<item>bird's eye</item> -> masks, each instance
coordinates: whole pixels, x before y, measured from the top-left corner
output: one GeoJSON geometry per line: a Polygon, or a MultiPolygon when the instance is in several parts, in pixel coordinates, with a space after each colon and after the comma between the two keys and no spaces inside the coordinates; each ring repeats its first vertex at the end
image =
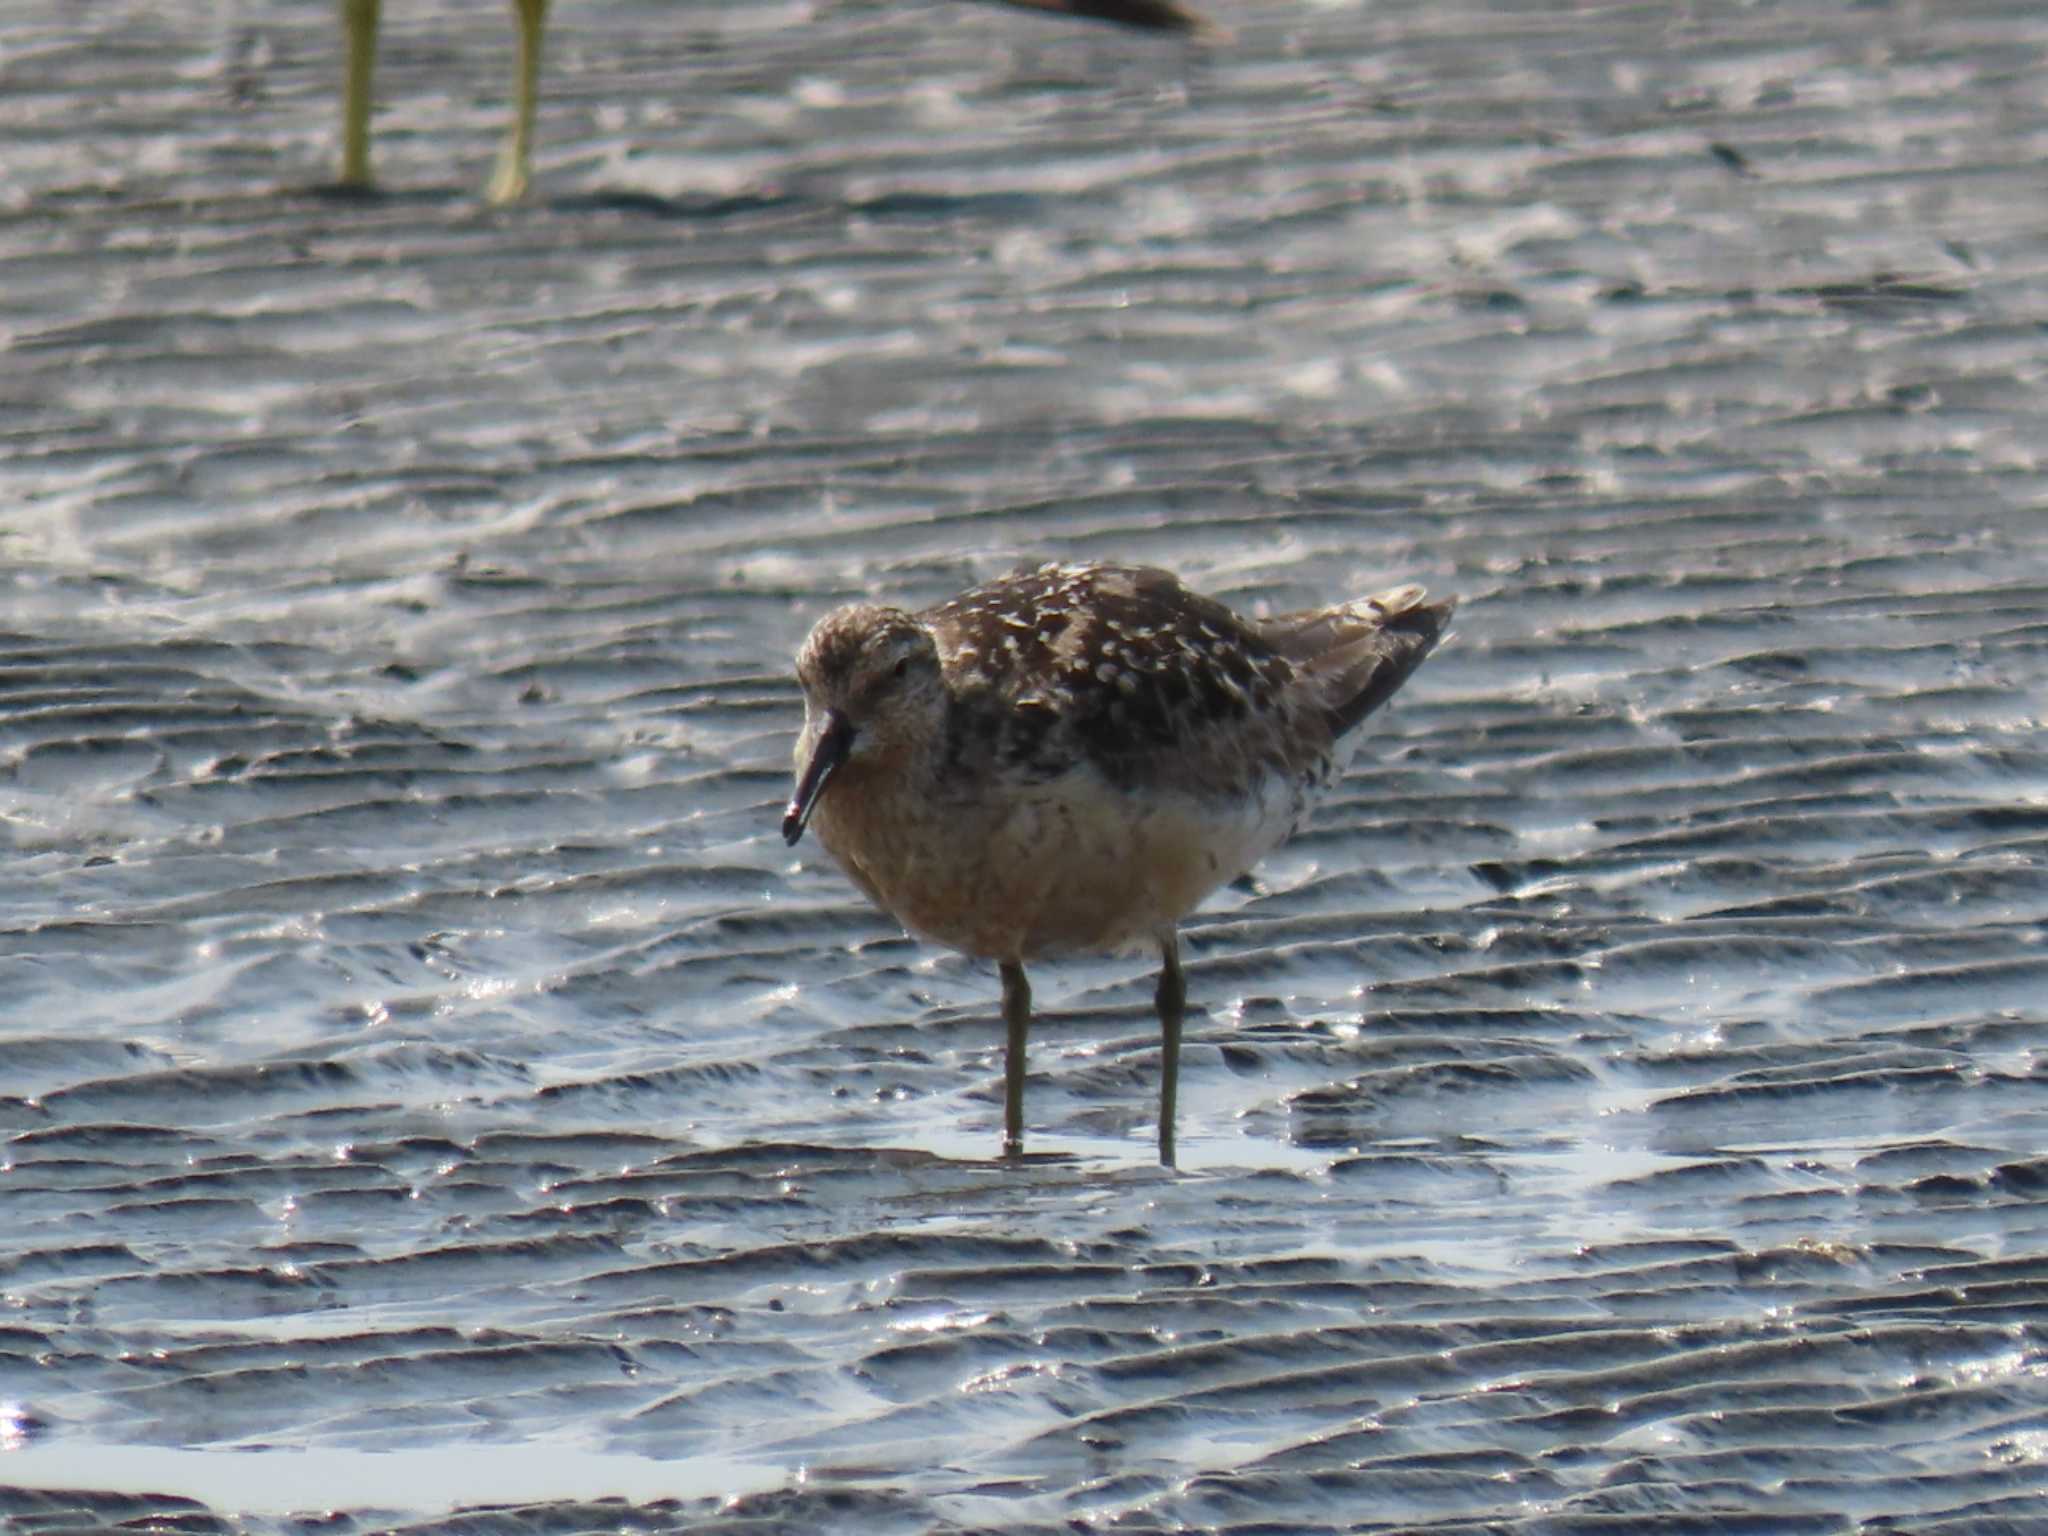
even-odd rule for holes
{"type": "Polygon", "coordinates": [[[898,659],[891,670],[891,677],[899,680],[907,676],[909,657],[905,656],[898,659]]]}

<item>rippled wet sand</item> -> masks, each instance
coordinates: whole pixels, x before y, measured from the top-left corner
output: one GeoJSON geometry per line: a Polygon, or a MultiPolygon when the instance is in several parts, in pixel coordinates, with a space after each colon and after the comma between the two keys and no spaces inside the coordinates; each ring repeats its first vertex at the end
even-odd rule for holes
{"type": "Polygon", "coordinates": [[[530,205],[481,205],[509,68],[510,21],[436,0],[387,7],[377,199],[328,196],[339,58],[329,5],[41,4],[9,25],[0,255],[0,812],[10,839],[0,933],[0,1523],[222,1531],[968,1530],[1988,1532],[2037,1528],[2047,1506],[2048,1080],[2041,1063],[2048,856],[2039,194],[2048,29],[2028,7],[1213,6],[1238,38],[1212,54],[963,5],[560,5],[530,205]],[[995,977],[896,934],[816,852],[775,835],[799,703],[787,659],[815,615],[856,593],[925,603],[1022,558],[1159,560],[1244,606],[1307,604],[1409,577],[1462,596],[1458,637],[1417,675],[1315,826],[1192,923],[1179,1177],[1151,1165],[1157,1046],[1142,956],[1043,968],[1024,1167],[1003,1166],[995,977]]]}

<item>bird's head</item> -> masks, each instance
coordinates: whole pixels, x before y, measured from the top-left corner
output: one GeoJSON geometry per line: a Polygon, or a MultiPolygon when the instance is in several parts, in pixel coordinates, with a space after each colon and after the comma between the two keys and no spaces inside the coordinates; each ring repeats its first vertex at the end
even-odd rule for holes
{"type": "Polygon", "coordinates": [[[797,675],[805,696],[806,718],[796,749],[796,783],[781,826],[786,841],[793,846],[801,837],[828,783],[844,767],[880,763],[934,741],[943,727],[945,695],[937,646],[929,629],[901,609],[863,604],[836,609],[817,622],[798,654],[797,675]]]}

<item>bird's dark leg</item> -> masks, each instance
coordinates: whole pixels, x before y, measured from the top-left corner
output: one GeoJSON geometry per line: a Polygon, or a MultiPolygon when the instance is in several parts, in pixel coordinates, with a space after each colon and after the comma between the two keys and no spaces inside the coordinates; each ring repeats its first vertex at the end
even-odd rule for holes
{"type": "Polygon", "coordinates": [[[1003,991],[1003,1011],[1007,1034],[1005,1066],[1005,1132],[1002,1154],[1007,1158],[1021,1157],[1023,1150],[1023,1101],[1026,1066],[1026,1042],[1030,1018],[1031,991],[1021,963],[1005,961],[999,965],[1003,991]]]}
{"type": "Polygon", "coordinates": [[[1163,1166],[1175,1167],[1175,1126],[1180,1049],[1186,992],[1179,956],[1177,933],[1169,929],[1161,938],[1162,965],[1155,1000],[1162,1032],[1160,1104],[1158,1130],[1159,1159],[1163,1166]]]}

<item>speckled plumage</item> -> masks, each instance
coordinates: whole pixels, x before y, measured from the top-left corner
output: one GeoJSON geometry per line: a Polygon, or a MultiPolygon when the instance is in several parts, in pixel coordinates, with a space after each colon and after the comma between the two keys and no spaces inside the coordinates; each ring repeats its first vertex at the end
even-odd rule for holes
{"type": "Polygon", "coordinates": [[[1159,1003],[1167,1057],[1162,1076],[1161,1159],[1171,1164],[1180,1000],[1176,924],[1205,897],[1282,842],[1349,761],[1362,719],[1400,687],[1440,639],[1453,609],[1409,585],[1338,606],[1257,620],[1243,618],[1162,570],[1108,565],[1049,565],[994,580],[920,614],[863,603],[820,619],[797,657],[807,708],[784,835],[794,845],[808,824],[867,896],[920,936],[1000,964],[1010,1036],[1005,1150],[1019,1151],[1027,959],[1155,941],[1164,959],[1159,1003]]]}

